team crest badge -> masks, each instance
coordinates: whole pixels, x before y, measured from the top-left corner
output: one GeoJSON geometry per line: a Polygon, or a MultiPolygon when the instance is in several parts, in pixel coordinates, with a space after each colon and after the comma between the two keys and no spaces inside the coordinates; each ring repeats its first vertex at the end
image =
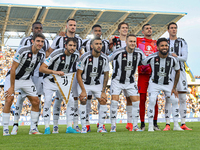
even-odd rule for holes
{"type": "Polygon", "coordinates": [[[62,57],[62,60],[66,59],[64,58],[66,57],[62,57]]]}
{"type": "Polygon", "coordinates": [[[92,61],[92,58],[90,58],[89,61],[92,61]]]}
{"type": "Polygon", "coordinates": [[[126,57],[126,54],[122,55],[125,57],[126,57]]]}
{"type": "Polygon", "coordinates": [[[27,56],[31,57],[33,55],[30,54],[27,56]]]}

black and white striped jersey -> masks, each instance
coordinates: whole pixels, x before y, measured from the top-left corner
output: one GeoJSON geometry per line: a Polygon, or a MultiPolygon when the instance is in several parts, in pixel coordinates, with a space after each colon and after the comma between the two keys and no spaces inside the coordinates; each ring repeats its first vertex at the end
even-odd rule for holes
{"type": "MultiPolygon", "coordinates": [[[[65,42],[63,41],[67,40],[68,37],[66,36],[64,37],[60,36],[56,36],[54,40],[53,41],[52,45],[51,46],[52,49],[56,49],[65,48],[65,42]]],[[[80,37],[75,35],[75,37],[77,40],[78,41],[76,49],[79,51],[81,47],[82,43],[82,39],[80,37]]]]}
{"type": "MultiPolygon", "coordinates": [[[[91,44],[91,40],[93,39],[87,39],[83,40],[82,48],[83,48],[85,52],[87,52],[92,51],[91,44]]],[[[101,51],[105,54],[109,55],[112,51],[109,50],[109,41],[104,39],[102,41],[102,50],[101,51]]]]}
{"type": "Polygon", "coordinates": [[[126,47],[122,48],[120,48],[116,50],[112,53],[109,56],[109,61],[113,61],[113,69],[112,80],[114,79],[120,81],[118,82],[124,84],[128,82],[131,83],[135,82],[134,81],[134,75],[137,69],[138,65],[140,65],[142,60],[145,59],[145,55],[144,55],[143,51],[138,48],[135,48],[133,53],[129,53],[126,51],[126,47]]]}
{"type": "Polygon", "coordinates": [[[174,70],[179,70],[180,68],[179,64],[179,60],[175,57],[174,57],[170,54],[165,58],[160,58],[158,54],[159,54],[159,52],[155,52],[157,53],[152,54],[147,57],[146,58],[142,63],[144,65],[150,64],[150,65],[152,69],[152,73],[150,79],[153,82],[160,85],[167,85],[173,80],[169,77],[171,77],[172,70],[174,67],[174,70]]]}
{"type": "MultiPolygon", "coordinates": [[[[19,63],[19,65],[16,70],[16,75],[15,79],[20,80],[28,80],[38,65],[39,64],[43,63],[45,59],[45,53],[43,49],[40,50],[37,54],[33,54],[32,51],[32,46],[25,46],[20,48],[19,48],[17,52],[15,54],[13,60],[14,61],[18,63],[19,63]]],[[[7,74],[7,75],[10,74],[10,70],[7,74]]]]}
{"type": "MultiPolygon", "coordinates": [[[[21,41],[19,46],[18,49],[21,47],[26,46],[31,46],[32,44],[32,42],[31,41],[33,36],[31,35],[27,37],[24,37],[21,41]]],[[[44,74],[39,72],[39,68],[41,65],[42,64],[38,64],[38,65],[34,71],[33,74],[33,76],[38,77],[42,77],[43,75],[44,74]]],[[[46,39],[45,39],[43,48],[42,48],[45,52],[50,48],[49,41],[46,39]]]]}
{"type": "Polygon", "coordinates": [[[108,72],[109,70],[109,60],[106,54],[101,53],[99,57],[95,57],[92,55],[92,51],[90,51],[85,53],[79,59],[77,70],[78,69],[83,70],[82,77],[84,84],[91,85],[96,85],[100,84],[100,77],[103,71],[104,72],[108,72]]]}
{"type": "Polygon", "coordinates": [[[169,47],[169,53],[174,53],[179,57],[177,57],[180,62],[180,68],[181,70],[185,70],[184,62],[188,61],[187,60],[188,54],[188,47],[186,42],[184,42],[186,41],[180,38],[175,39],[177,40],[172,40],[168,39],[169,47]]]}
{"type": "MultiPolygon", "coordinates": [[[[79,53],[77,52],[75,52],[69,56],[68,57],[65,53],[65,49],[63,48],[59,48],[61,49],[57,49],[52,52],[48,58],[47,57],[44,63],[49,67],[47,68],[52,70],[59,71],[63,71],[65,73],[74,72],[72,71],[76,68],[73,67],[76,67],[76,62],[79,57],[79,53]]],[[[47,77],[50,79],[54,77],[53,76],[48,74],[46,74],[45,73],[44,78],[47,77]]]]}
{"type": "MultiPolygon", "coordinates": [[[[32,44],[32,42],[31,41],[33,36],[31,35],[27,37],[24,37],[20,42],[20,44],[18,48],[25,46],[31,46],[32,44]]],[[[43,48],[42,48],[45,52],[50,48],[49,41],[46,39],[45,39],[43,48]]]]}

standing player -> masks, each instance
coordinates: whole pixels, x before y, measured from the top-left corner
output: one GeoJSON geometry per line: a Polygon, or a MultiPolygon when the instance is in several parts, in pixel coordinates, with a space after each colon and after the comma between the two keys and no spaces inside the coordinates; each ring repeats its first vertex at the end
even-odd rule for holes
{"type": "MultiPolygon", "coordinates": [[[[43,64],[41,66],[39,70],[44,73],[45,73],[44,78],[43,84],[45,99],[44,107],[43,111],[45,127],[45,133],[43,134],[50,134],[50,129],[49,125],[50,121],[50,113],[51,115],[50,109],[50,105],[51,107],[53,93],[59,90],[56,84],[52,75],[49,74],[54,74],[62,76],[66,73],[68,73],[73,70],[73,65],[76,64],[76,61],[79,57],[79,53],[74,52],[76,51],[77,42],[76,38],[68,38],[65,45],[65,48],[55,49],[57,50],[53,51],[43,64]]],[[[74,101],[70,93],[69,103],[68,101],[66,114],[67,118],[67,128],[66,133],[79,133],[74,129],[72,128],[72,124],[74,112],[74,101]]],[[[53,129],[53,133],[59,133],[57,128],[56,132],[53,129]]],[[[60,93],[59,91],[59,95],[61,95],[60,93]]],[[[55,125],[54,123],[54,127],[55,129],[55,125]]]]}
{"type": "Polygon", "coordinates": [[[99,127],[97,131],[98,132],[103,132],[103,133],[107,132],[105,128],[103,128],[103,126],[105,119],[107,111],[107,106],[106,104],[107,100],[106,91],[106,86],[108,81],[109,67],[109,63],[108,58],[105,54],[101,53],[102,47],[102,41],[100,38],[96,37],[91,41],[91,45],[92,51],[90,51],[81,56],[80,60],[79,61],[77,73],[77,79],[80,86],[79,92],[80,94],[80,103],[81,101],[80,108],[80,115],[81,119],[82,129],[81,133],[87,133],[86,120],[86,105],[88,92],[92,92],[92,93],[98,100],[100,104],[100,112],[99,127]],[[103,71],[104,73],[104,78],[103,86],[102,88],[102,84],[100,84],[100,77],[102,73],[103,71]]]}
{"type": "MultiPolygon", "coordinates": [[[[118,50],[116,49],[122,48],[126,46],[126,37],[128,33],[128,29],[129,27],[127,23],[123,22],[121,22],[118,26],[118,31],[120,36],[118,37],[114,37],[110,38],[109,42],[110,44],[110,49],[113,51],[118,50]]],[[[133,126],[132,122],[133,124],[132,113],[132,102],[129,98],[129,95],[128,97],[125,90],[124,92],[125,97],[126,95],[127,105],[126,104],[127,118],[127,123],[126,128],[130,131],[131,131],[133,130],[133,126]]]]}
{"type": "MultiPolygon", "coordinates": [[[[58,36],[54,39],[49,51],[50,51],[50,54],[54,49],[65,48],[64,40],[65,42],[69,37],[78,39],[77,40],[77,45],[76,50],[80,50],[80,48],[82,44],[82,39],[78,36],[75,35],[76,27],[76,21],[73,19],[69,19],[67,20],[66,29],[66,33],[64,33],[64,36],[58,36]]],[[[57,100],[56,98],[53,108],[53,119],[55,132],[57,132],[57,128],[60,111],[60,108],[62,100],[57,100]]],[[[78,118],[78,114],[77,116],[78,110],[78,93],[77,88],[78,84],[77,82],[76,75],[75,75],[72,88],[74,100],[75,110],[74,108],[75,118],[78,118]]],[[[76,126],[76,121],[74,121],[74,126],[77,131],[81,131],[80,130],[78,126],[78,122],[76,126]]],[[[73,71],[76,72],[76,65],[73,66],[73,71]]],[[[80,51],[79,52],[80,54],[80,51]]]]}
{"type": "MultiPolygon", "coordinates": [[[[11,133],[12,135],[16,135],[18,130],[18,124],[22,108],[24,100],[25,100],[26,96],[25,94],[21,94],[21,92],[19,92],[19,93],[15,109],[14,117],[14,121],[13,128],[11,133]]],[[[36,87],[37,92],[40,102],[41,100],[41,95],[43,94],[42,83],[43,78],[43,74],[39,72],[39,68],[41,64],[38,64],[38,65],[34,71],[33,72],[31,78],[36,87]]],[[[40,33],[44,32],[43,31],[43,27],[41,23],[39,22],[34,22],[32,25],[32,30],[33,34],[40,33]]],[[[20,43],[19,48],[23,46],[30,46],[32,45],[32,41],[33,35],[30,35],[30,36],[23,38],[20,43]]],[[[49,43],[47,39],[45,39],[43,48],[42,49],[48,54],[49,46],[50,48],[49,43]]],[[[41,110],[41,105],[39,105],[40,108],[39,113],[41,110]]]]}
{"type": "MultiPolygon", "coordinates": [[[[91,108],[91,103],[92,95],[93,94],[89,93],[86,106],[86,123],[87,130],[88,132],[92,131],[90,129],[89,117],[91,108]]],[[[92,35],[95,37],[93,38],[98,37],[100,38],[102,34],[101,27],[101,26],[97,24],[92,27],[92,35]]],[[[82,41],[84,42],[83,43],[82,47],[86,53],[87,52],[92,51],[91,44],[91,40],[93,39],[86,39],[82,41]]],[[[108,55],[112,52],[109,51],[109,42],[107,40],[103,39],[102,42],[102,48],[101,52],[102,52],[107,55],[108,55]]],[[[74,125],[77,126],[78,126],[78,115],[78,111],[74,114],[75,118],[74,116],[74,125]]],[[[101,78],[101,84],[103,84],[104,74],[105,73],[102,73],[101,78]]],[[[78,103],[77,103],[75,107],[75,110],[78,110],[78,103]]],[[[105,124],[104,127],[105,129],[105,124]]],[[[98,105],[99,106],[99,102],[98,105]]],[[[99,107],[97,108],[99,109],[99,107]]],[[[98,127],[98,124],[97,125],[98,127]]]]}
{"type": "Polygon", "coordinates": [[[110,56],[109,60],[114,62],[113,63],[113,72],[111,84],[111,92],[112,98],[111,102],[110,111],[111,117],[110,115],[111,121],[111,128],[110,132],[116,132],[116,122],[118,103],[119,99],[119,95],[123,89],[126,93],[126,97],[130,99],[132,102],[132,112],[133,112],[132,116],[134,116],[133,129],[133,131],[143,131],[141,130],[140,130],[137,124],[138,123],[139,111],[139,96],[137,86],[134,80],[134,75],[137,69],[137,67],[145,57],[144,53],[140,49],[136,48],[136,36],[132,34],[128,35],[127,34],[126,45],[128,45],[124,48],[120,48],[113,52],[110,56]]]}
{"type": "Polygon", "coordinates": [[[5,105],[3,111],[3,135],[9,135],[9,131],[8,127],[10,118],[10,108],[12,104],[14,97],[14,92],[19,89],[24,93],[26,94],[32,105],[31,118],[31,127],[29,133],[30,134],[41,134],[38,130],[36,126],[36,125],[38,121],[39,111],[39,99],[36,93],[37,93],[35,86],[30,78],[32,71],[36,68],[38,64],[43,62],[45,58],[45,53],[42,49],[44,43],[44,39],[45,39],[44,35],[40,33],[37,33],[33,35],[32,41],[33,45],[31,46],[25,46],[20,48],[16,53],[14,57],[13,62],[11,69],[7,74],[5,81],[4,92],[5,90],[5,105]]]}
{"type": "MultiPolygon", "coordinates": [[[[188,53],[188,49],[187,44],[184,39],[178,38],[177,37],[177,24],[173,22],[171,22],[168,26],[169,40],[168,38],[169,46],[169,52],[180,61],[180,76],[179,81],[177,85],[177,89],[178,93],[179,101],[180,106],[179,106],[181,118],[181,128],[184,130],[193,130],[189,128],[185,125],[186,111],[187,113],[186,101],[187,85],[187,81],[186,77],[184,61],[185,62],[187,61],[188,53]]],[[[167,98],[166,100],[165,110],[166,126],[164,130],[165,131],[170,130],[170,123],[171,107],[171,103],[167,98]]]]}
{"type": "MultiPolygon", "coordinates": [[[[140,94],[140,114],[141,126],[141,130],[145,131],[145,122],[144,124],[145,118],[145,105],[147,97],[147,90],[151,73],[151,69],[150,65],[145,65],[147,66],[142,65],[138,67],[138,90],[140,94]]],[[[142,32],[144,35],[144,37],[142,38],[137,37],[137,47],[141,49],[144,53],[147,56],[157,51],[156,44],[156,40],[152,40],[152,29],[150,24],[144,24],[142,28],[142,32]]],[[[155,109],[154,122],[154,130],[159,131],[160,131],[157,124],[158,110],[158,106],[156,101],[155,109]]]]}
{"type": "Polygon", "coordinates": [[[149,126],[148,131],[154,131],[153,119],[154,115],[154,110],[156,102],[157,96],[158,95],[160,90],[162,90],[169,99],[172,104],[172,112],[174,120],[174,130],[182,130],[178,124],[178,116],[179,111],[178,106],[178,95],[176,89],[177,84],[179,79],[180,72],[179,61],[176,57],[171,56],[169,53],[169,49],[168,42],[166,38],[159,38],[157,42],[157,48],[159,52],[149,55],[142,63],[145,65],[150,64],[150,65],[152,69],[152,74],[149,81],[148,91],[149,95],[148,114],[148,118],[149,126]],[[171,75],[172,69],[176,70],[175,71],[175,77],[172,82],[171,75]]]}

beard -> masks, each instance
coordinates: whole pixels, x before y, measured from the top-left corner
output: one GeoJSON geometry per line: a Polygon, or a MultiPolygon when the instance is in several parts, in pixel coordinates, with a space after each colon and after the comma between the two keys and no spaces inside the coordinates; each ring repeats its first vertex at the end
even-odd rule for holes
{"type": "Polygon", "coordinates": [[[100,53],[102,51],[99,51],[96,49],[93,50],[97,53],[100,53]]]}
{"type": "Polygon", "coordinates": [[[167,55],[169,51],[168,49],[166,52],[164,52],[160,51],[161,54],[163,55],[167,55]]]}

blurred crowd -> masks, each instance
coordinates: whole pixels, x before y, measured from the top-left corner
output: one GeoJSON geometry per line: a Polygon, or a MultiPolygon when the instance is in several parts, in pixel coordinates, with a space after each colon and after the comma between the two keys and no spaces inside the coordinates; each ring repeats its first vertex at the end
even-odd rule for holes
{"type": "MultiPolygon", "coordinates": [[[[188,87],[189,94],[187,94],[187,117],[200,117],[200,99],[198,91],[195,86],[191,86],[193,87],[188,87]]],[[[5,76],[7,72],[10,68],[12,63],[12,59],[14,55],[15,51],[11,49],[2,52],[0,48],[0,84],[5,78],[5,76]]],[[[118,118],[122,118],[120,119],[126,118],[126,100],[125,96],[121,92],[120,99],[118,106],[118,118]]],[[[160,118],[164,118],[165,102],[165,96],[164,94],[161,90],[158,96],[159,116],[160,118]]],[[[31,104],[28,99],[26,99],[23,104],[22,112],[21,115],[24,116],[30,116],[31,104]]],[[[93,115],[97,115],[98,113],[98,109],[97,104],[98,104],[97,100],[94,99],[90,102],[92,103],[91,107],[91,111],[90,114],[93,115]]],[[[1,86],[0,89],[0,116],[2,116],[2,112],[5,101],[5,99],[3,96],[3,86],[1,86]]],[[[110,114],[110,110],[111,98],[109,86],[106,91],[108,100],[107,103],[108,110],[107,111],[107,118],[109,118],[110,114]]],[[[14,102],[11,108],[11,114],[14,115],[15,106],[18,94],[18,92],[15,96],[14,102]]],[[[63,104],[62,102],[60,115],[65,117],[65,113],[66,109],[64,102],[63,104]]],[[[53,112],[53,104],[55,100],[56,99],[52,98],[51,112],[53,112]]],[[[41,103],[43,109],[44,101],[44,97],[42,97],[42,101],[41,103]]],[[[147,96],[147,101],[146,106],[148,106],[148,98],[147,96]]],[[[137,74],[136,77],[137,79],[137,74]]],[[[42,111],[41,114],[42,116],[42,111]]]]}

